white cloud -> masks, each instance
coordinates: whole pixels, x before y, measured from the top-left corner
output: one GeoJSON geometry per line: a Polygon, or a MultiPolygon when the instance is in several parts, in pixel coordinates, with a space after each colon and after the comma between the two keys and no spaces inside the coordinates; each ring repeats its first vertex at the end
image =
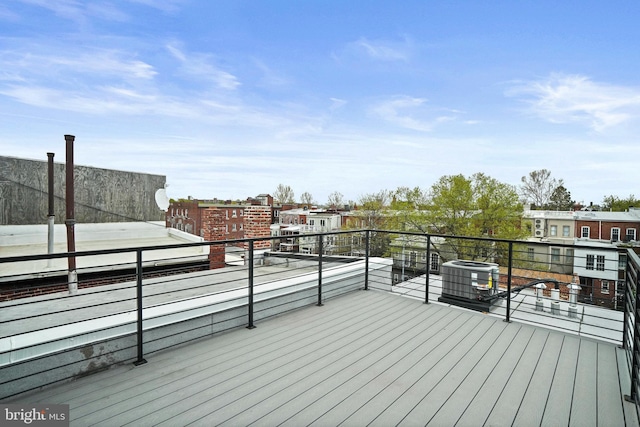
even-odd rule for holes
{"type": "Polygon", "coordinates": [[[370,40],[364,37],[355,41],[348,43],[339,54],[333,54],[337,58],[349,58],[356,59],[367,58],[371,60],[386,62],[408,61],[412,54],[412,46],[409,40],[405,39],[401,41],[375,40],[370,40]]]}
{"type": "Polygon", "coordinates": [[[200,79],[210,81],[220,88],[230,90],[234,90],[241,84],[238,80],[236,76],[220,69],[214,65],[212,56],[208,54],[186,54],[180,48],[174,44],[169,44],[165,47],[173,56],[181,62],[181,69],[183,73],[191,77],[196,77],[200,79]]]}
{"type": "Polygon", "coordinates": [[[633,119],[640,117],[640,90],[635,88],[619,86],[596,82],[585,76],[577,75],[553,74],[546,79],[522,83],[516,85],[506,92],[507,96],[522,97],[529,103],[531,112],[552,123],[568,123],[572,122],[583,123],[597,131],[601,131],[633,119]]]}
{"type": "Polygon", "coordinates": [[[437,113],[442,110],[426,106],[427,100],[423,98],[417,98],[406,96],[399,96],[391,99],[380,102],[371,108],[373,114],[387,122],[403,128],[426,132],[431,131],[438,124],[456,119],[458,112],[454,110],[448,110],[449,114],[443,115],[437,113]]]}

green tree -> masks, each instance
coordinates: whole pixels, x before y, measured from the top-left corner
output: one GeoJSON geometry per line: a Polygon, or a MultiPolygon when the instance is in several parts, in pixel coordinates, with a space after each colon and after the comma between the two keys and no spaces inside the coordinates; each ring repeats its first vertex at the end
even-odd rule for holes
{"type": "Polygon", "coordinates": [[[562,185],[560,185],[553,191],[546,209],[553,210],[557,210],[562,211],[571,210],[575,203],[571,198],[570,192],[562,185]]]}
{"type": "Polygon", "coordinates": [[[434,248],[445,261],[454,258],[464,259],[493,260],[500,256],[502,248],[494,242],[456,238],[454,236],[483,237],[518,239],[528,234],[521,228],[522,216],[522,207],[516,187],[501,182],[482,173],[477,173],[468,178],[460,174],[441,177],[437,182],[432,185],[428,193],[418,188],[411,189],[401,188],[394,193],[392,220],[397,230],[413,231],[450,236],[434,248]]]}
{"type": "Polygon", "coordinates": [[[617,196],[612,195],[603,197],[603,209],[608,210],[622,212],[627,211],[631,207],[635,207],[640,208],[640,199],[636,199],[634,195],[630,195],[629,197],[625,198],[621,198],[617,196]]]}
{"type": "MultiPolygon", "coordinates": [[[[358,203],[358,209],[351,213],[353,217],[346,227],[350,229],[368,229],[370,238],[369,251],[371,256],[383,256],[388,250],[391,239],[389,233],[377,231],[386,229],[388,225],[388,214],[389,192],[385,190],[376,193],[372,193],[361,196],[358,203]]],[[[361,238],[359,247],[356,250],[364,254],[364,238],[361,238]]]]}

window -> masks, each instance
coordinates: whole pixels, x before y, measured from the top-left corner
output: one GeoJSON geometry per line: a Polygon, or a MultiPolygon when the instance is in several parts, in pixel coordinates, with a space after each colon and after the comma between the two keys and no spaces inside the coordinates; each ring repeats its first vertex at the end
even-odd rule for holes
{"type": "Polygon", "coordinates": [[[595,256],[593,255],[587,255],[586,258],[586,269],[589,270],[593,270],[594,268],[594,264],[595,256]]]}
{"type": "Polygon", "coordinates": [[[634,228],[627,228],[626,231],[626,240],[630,241],[635,240],[636,240],[636,229],[634,228]]]}
{"type": "Polygon", "coordinates": [[[616,242],[619,241],[620,235],[620,228],[614,227],[612,228],[611,229],[611,240],[612,242],[616,242]]]}
{"type": "Polygon", "coordinates": [[[240,226],[240,230],[243,230],[243,225],[241,222],[240,226]]]}
{"type": "Polygon", "coordinates": [[[590,229],[588,226],[584,226],[582,227],[581,228],[581,237],[584,238],[590,238],[590,229]]]}
{"type": "Polygon", "coordinates": [[[229,211],[227,210],[225,210],[225,215],[226,219],[229,219],[229,211]]]}
{"type": "Polygon", "coordinates": [[[529,261],[533,261],[534,259],[535,249],[533,248],[527,248],[527,258],[529,261]]]}
{"type": "Polygon", "coordinates": [[[322,228],[323,227],[325,226],[325,220],[321,219],[323,220],[320,220],[320,224],[322,228]]]}
{"type": "Polygon", "coordinates": [[[422,262],[426,261],[426,256],[427,258],[426,252],[425,250],[425,252],[421,252],[421,261],[424,261],[422,262]]]}
{"type": "Polygon", "coordinates": [[[551,262],[554,263],[559,263],[560,261],[560,249],[558,248],[551,248],[551,262]]]}
{"type": "Polygon", "coordinates": [[[232,217],[235,218],[237,217],[237,211],[234,209],[232,212],[232,217]]]}
{"type": "Polygon", "coordinates": [[[314,226],[314,219],[310,219],[309,221],[309,225],[312,226],[314,226]]]}
{"type": "Polygon", "coordinates": [[[229,229],[228,224],[225,224],[225,232],[228,233],[229,233],[229,229]]]}
{"type": "Polygon", "coordinates": [[[618,265],[618,269],[621,270],[626,270],[627,260],[627,255],[625,254],[620,254],[619,256],[618,265]]]}
{"type": "Polygon", "coordinates": [[[563,237],[570,237],[570,226],[566,225],[564,225],[563,228],[563,234],[562,232],[563,237]]]}
{"type": "Polygon", "coordinates": [[[430,266],[430,270],[435,271],[439,271],[439,255],[436,253],[431,253],[431,259],[430,266]]]}
{"type": "Polygon", "coordinates": [[[398,283],[399,281],[399,277],[397,273],[394,273],[393,275],[393,279],[394,283],[398,283]]]}
{"type": "Polygon", "coordinates": [[[608,294],[609,292],[609,283],[607,280],[603,280],[602,282],[601,291],[604,294],[608,294]]]}
{"type": "Polygon", "coordinates": [[[557,225],[551,225],[550,228],[550,236],[557,236],[557,225]]]}
{"type": "Polygon", "coordinates": [[[238,212],[240,213],[240,217],[242,217],[244,213],[244,212],[242,209],[238,212]]]}
{"type": "Polygon", "coordinates": [[[566,249],[565,254],[565,264],[570,265],[574,264],[573,263],[574,254],[574,250],[572,249],[566,249]]]}
{"type": "Polygon", "coordinates": [[[237,225],[238,224],[234,223],[232,225],[232,231],[237,231],[237,225]]]}
{"type": "Polygon", "coordinates": [[[599,255],[598,254],[597,259],[596,269],[600,271],[604,271],[605,267],[605,256],[603,255],[599,255]]]}
{"type": "Polygon", "coordinates": [[[417,253],[414,251],[413,250],[410,254],[410,266],[412,267],[416,267],[417,261],[417,253]]]}

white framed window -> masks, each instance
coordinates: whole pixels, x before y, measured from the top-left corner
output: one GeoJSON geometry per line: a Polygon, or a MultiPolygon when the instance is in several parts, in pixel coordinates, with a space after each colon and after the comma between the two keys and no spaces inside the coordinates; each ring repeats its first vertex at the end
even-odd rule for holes
{"type": "Polygon", "coordinates": [[[415,251],[411,251],[410,256],[410,266],[412,267],[416,267],[417,261],[417,254],[415,251]]]}
{"type": "Polygon", "coordinates": [[[235,231],[233,232],[237,231],[237,225],[238,224],[234,223],[232,225],[232,231],[235,231]]]}
{"type": "Polygon", "coordinates": [[[560,261],[560,248],[551,248],[551,262],[554,263],[559,263],[560,261]]]}
{"type": "Polygon", "coordinates": [[[550,236],[557,236],[557,225],[551,225],[550,228],[550,236]]]}
{"type": "Polygon", "coordinates": [[[232,217],[235,218],[237,217],[237,211],[234,209],[232,212],[232,217]]]}
{"type": "Polygon", "coordinates": [[[426,261],[426,251],[422,252],[421,253],[421,261],[426,261]]]}
{"type": "Polygon", "coordinates": [[[398,283],[399,281],[399,275],[396,273],[393,274],[393,279],[394,283],[398,283]]]}
{"type": "Polygon", "coordinates": [[[582,226],[581,229],[581,237],[584,238],[590,238],[590,228],[587,226],[582,226]]]}
{"type": "Polygon", "coordinates": [[[439,255],[436,253],[431,253],[431,259],[430,266],[430,270],[435,271],[439,271],[440,259],[439,255]]]}
{"type": "Polygon", "coordinates": [[[570,237],[570,226],[566,225],[564,225],[563,228],[562,236],[565,237],[570,237]]]}
{"type": "Polygon", "coordinates": [[[229,233],[229,229],[228,224],[225,224],[225,232],[228,233],[229,233]]]}
{"type": "Polygon", "coordinates": [[[240,227],[241,232],[243,229],[243,225],[241,222],[240,227]]]}
{"type": "Polygon", "coordinates": [[[611,228],[611,240],[612,242],[616,242],[620,240],[620,228],[616,227],[612,227],[614,228],[611,228]]]}
{"type": "Polygon", "coordinates": [[[604,294],[609,294],[609,281],[605,280],[602,280],[601,288],[601,292],[604,294]]]}
{"type": "Polygon", "coordinates": [[[636,239],[636,229],[634,228],[627,228],[626,231],[626,239],[629,241],[635,241],[636,239]]]}
{"type": "Polygon", "coordinates": [[[597,257],[596,270],[603,271],[605,270],[605,256],[603,255],[598,255],[597,257]]]}
{"type": "Polygon", "coordinates": [[[229,219],[229,211],[227,210],[225,210],[225,215],[226,219],[229,219]]]}
{"type": "Polygon", "coordinates": [[[534,261],[535,249],[530,247],[528,248],[527,249],[527,259],[530,261],[534,261]]]}
{"type": "Polygon", "coordinates": [[[586,269],[589,270],[593,270],[594,268],[595,256],[593,255],[587,255],[586,258],[586,269]]]}

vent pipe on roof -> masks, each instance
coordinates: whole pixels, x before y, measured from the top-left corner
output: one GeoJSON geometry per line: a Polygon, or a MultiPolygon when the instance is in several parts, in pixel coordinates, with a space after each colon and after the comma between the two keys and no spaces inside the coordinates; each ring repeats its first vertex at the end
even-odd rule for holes
{"type": "MultiPolygon", "coordinates": [[[[48,159],[48,232],[48,254],[52,254],[54,251],[54,226],[55,222],[54,201],[54,163],[53,159],[55,154],[51,152],[47,153],[48,159]]],[[[51,257],[48,261],[48,267],[52,267],[52,261],[51,257]]]]}
{"type": "MultiPolygon", "coordinates": [[[[74,174],[73,145],[75,136],[71,135],[65,135],[66,147],[66,218],[65,222],[67,230],[67,251],[71,253],[75,252],[75,238],[74,227],[75,223],[74,212],[74,174]]],[[[78,281],[76,267],[76,260],[75,256],[68,256],[68,280],[69,294],[73,295],[77,294],[78,286],[78,281]]]]}

